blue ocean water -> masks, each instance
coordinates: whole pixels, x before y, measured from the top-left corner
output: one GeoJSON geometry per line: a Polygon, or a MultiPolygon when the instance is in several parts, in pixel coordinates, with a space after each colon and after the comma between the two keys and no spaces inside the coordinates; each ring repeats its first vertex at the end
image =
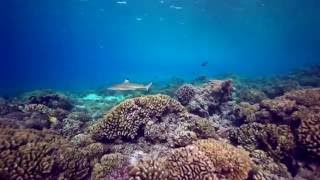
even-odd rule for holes
{"type": "Polygon", "coordinates": [[[94,88],[105,86],[122,81],[126,78],[138,82],[158,81],[175,77],[191,79],[201,75],[213,76],[218,74],[231,73],[253,77],[267,75],[283,74],[295,69],[320,63],[320,0],[162,0],[35,0],[4,0],[1,6],[1,47],[0,92],[4,94],[47,88],[62,90],[74,90],[94,88]],[[208,62],[206,67],[201,66],[202,62],[208,62]]]}

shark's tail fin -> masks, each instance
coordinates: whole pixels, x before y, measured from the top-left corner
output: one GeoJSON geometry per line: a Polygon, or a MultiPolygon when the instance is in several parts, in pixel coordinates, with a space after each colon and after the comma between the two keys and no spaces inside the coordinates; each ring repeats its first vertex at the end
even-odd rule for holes
{"type": "Polygon", "coordinates": [[[145,86],[147,92],[148,91],[149,92],[150,87],[151,89],[152,83],[151,81],[149,84],[145,86]]]}

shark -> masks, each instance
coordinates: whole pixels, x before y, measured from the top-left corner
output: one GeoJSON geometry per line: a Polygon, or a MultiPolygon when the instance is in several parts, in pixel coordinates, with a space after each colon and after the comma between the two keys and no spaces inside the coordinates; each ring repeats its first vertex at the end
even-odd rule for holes
{"type": "Polygon", "coordinates": [[[134,83],[128,82],[130,81],[126,79],[126,80],[123,81],[123,83],[114,85],[108,88],[108,90],[117,91],[127,91],[144,90],[149,91],[150,87],[151,89],[152,83],[151,81],[150,83],[146,85],[134,83]]]}
{"type": "Polygon", "coordinates": [[[127,3],[127,1],[118,1],[115,3],[120,4],[126,5],[127,3]]]}

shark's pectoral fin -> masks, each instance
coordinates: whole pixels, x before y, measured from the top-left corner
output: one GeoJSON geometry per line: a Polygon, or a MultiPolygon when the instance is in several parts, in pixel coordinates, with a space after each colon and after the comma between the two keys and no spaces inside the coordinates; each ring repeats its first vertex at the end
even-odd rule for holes
{"type": "Polygon", "coordinates": [[[151,87],[152,86],[152,82],[151,82],[147,85],[146,85],[145,89],[146,87],[146,91],[150,91],[149,90],[151,87]]]}

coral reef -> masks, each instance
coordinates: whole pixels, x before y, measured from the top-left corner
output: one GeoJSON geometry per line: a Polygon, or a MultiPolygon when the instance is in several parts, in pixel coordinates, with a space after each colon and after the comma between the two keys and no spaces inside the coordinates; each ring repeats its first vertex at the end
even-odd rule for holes
{"type": "Polygon", "coordinates": [[[211,139],[206,140],[199,140],[194,143],[195,146],[199,148],[200,151],[204,152],[207,157],[213,162],[215,168],[215,172],[220,179],[228,179],[232,180],[246,179],[251,168],[251,162],[249,157],[249,153],[242,149],[233,146],[227,143],[211,139]]]}
{"type": "Polygon", "coordinates": [[[124,173],[122,176],[134,179],[199,179],[197,180],[206,179],[238,179],[236,180],[246,179],[251,168],[251,161],[248,155],[249,153],[226,143],[211,139],[203,140],[197,141],[193,144],[188,146],[170,150],[163,155],[147,154],[140,151],[136,152],[132,157],[129,165],[125,171],[119,171],[124,173]]]}
{"type": "Polygon", "coordinates": [[[224,81],[214,80],[216,81],[211,81],[202,87],[195,87],[191,85],[185,85],[179,88],[176,92],[176,97],[182,104],[186,106],[189,111],[202,117],[207,117],[215,113],[221,112],[221,108],[222,104],[227,102],[230,100],[233,89],[231,80],[224,81]]]}
{"type": "Polygon", "coordinates": [[[35,91],[28,93],[24,95],[24,98],[27,104],[41,104],[53,109],[59,109],[57,108],[63,109],[69,111],[73,108],[73,104],[71,99],[66,96],[62,94],[53,92],[53,91],[48,90],[46,91],[35,91]]]}
{"type": "Polygon", "coordinates": [[[177,149],[170,152],[166,160],[167,166],[166,164],[166,169],[168,172],[169,179],[187,179],[191,180],[192,179],[196,180],[207,179],[217,180],[218,178],[215,173],[215,168],[214,163],[209,159],[211,158],[207,157],[205,153],[201,151],[195,146],[188,146],[181,148],[177,149]]]}
{"type": "Polygon", "coordinates": [[[92,175],[92,179],[96,179],[96,180],[100,179],[104,179],[113,171],[120,168],[125,164],[127,163],[128,159],[129,158],[119,153],[114,153],[112,154],[107,154],[101,157],[101,158],[98,163],[97,163],[94,165],[92,175]]]}
{"type": "Polygon", "coordinates": [[[232,180],[251,179],[319,179],[320,137],[320,88],[307,88],[320,85],[316,81],[319,77],[319,67],[311,71],[301,71],[286,77],[266,78],[252,81],[236,77],[233,81],[210,81],[204,76],[189,84],[182,85],[182,81],[177,79],[168,84],[160,84],[149,93],[161,92],[176,96],[177,101],[166,95],[146,95],[140,92],[124,93],[91,91],[67,96],[51,91],[32,92],[19,99],[0,99],[0,179],[109,179],[114,180],[147,179],[228,179],[232,180]],[[234,82],[237,89],[232,88],[234,82]]]}
{"type": "Polygon", "coordinates": [[[298,118],[301,122],[301,124],[298,129],[298,139],[299,143],[303,145],[306,149],[307,151],[311,152],[319,157],[320,157],[320,106],[316,106],[312,108],[305,108],[298,111],[294,114],[294,117],[298,118]]]}
{"type": "Polygon", "coordinates": [[[184,109],[182,105],[178,102],[172,99],[168,96],[162,95],[150,95],[148,96],[140,97],[127,100],[122,103],[114,108],[109,112],[98,122],[91,126],[89,131],[93,136],[93,138],[100,141],[113,140],[119,138],[125,138],[134,139],[139,134],[139,130],[149,121],[159,122],[166,114],[175,113],[179,116],[176,118],[183,118],[184,109]]]}
{"type": "Polygon", "coordinates": [[[282,179],[280,178],[290,179],[292,178],[290,173],[285,165],[279,162],[276,162],[262,150],[252,150],[254,151],[250,151],[250,157],[251,159],[254,164],[253,170],[250,172],[249,179],[257,180],[266,179],[282,179]]]}
{"type": "Polygon", "coordinates": [[[239,129],[234,130],[230,132],[230,139],[237,144],[239,144],[249,151],[252,151],[256,149],[261,149],[267,152],[273,157],[277,157],[282,160],[286,155],[291,153],[295,147],[295,143],[294,136],[289,126],[285,125],[278,125],[271,124],[249,123],[251,124],[246,124],[242,125],[239,129]]]}
{"type": "Polygon", "coordinates": [[[319,156],[319,118],[319,111],[320,89],[314,88],[316,89],[310,89],[294,91],[285,94],[272,100],[263,100],[260,104],[254,105],[242,105],[236,110],[234,112],[235,119],[242,123],[249,123],[241,126],[236,133],[232,132],[232,136],[236,138],[236,140],[231,137],[237,143],[241,144],[250,149],[248,146],[253,146],[253,150],[257,147],[263,147],[268,149],[277,155],[276,151],[285,153],[289,153],[294,147],[295,142],[298,141],[303,145],[304,149],[314,154],[319,156]],[[285,144],[288,147],[280,147],[285,144]],[[264,139],[269,136],[270,140],[264,139]],[[271,138],[273,142],[271,144],[271,138]],[[295,138],[297,135],[298,139],[295,138]]]}
{"type": "Polygon", "coordinates": [[[0,151],[1,149],[0,158],[0,177],[7,179],[43,179],[47,178],[52,179],[61,179],[65,178],[78,179],[85,179],[90,173],[90,165],[89,161],[80,151],[75,149],[64,139],[57,135],[45,131],[41,131],[22,129],[13,129],[8,128],[0,130],[0,151]]]}
{"type": "Polygon", "coordinates": [[[147,155],[147,157],[132,159],[131,161],[132,169],[131,167],[128,173],[130,178],[128,179],[132,179],[151,180],[163,180],[167,179],[168,175],[166,170],[165,167],[165,163],[164,159],[161,158],[157,159],[153,159],[152,157],[148,157],[147,155]]]}

